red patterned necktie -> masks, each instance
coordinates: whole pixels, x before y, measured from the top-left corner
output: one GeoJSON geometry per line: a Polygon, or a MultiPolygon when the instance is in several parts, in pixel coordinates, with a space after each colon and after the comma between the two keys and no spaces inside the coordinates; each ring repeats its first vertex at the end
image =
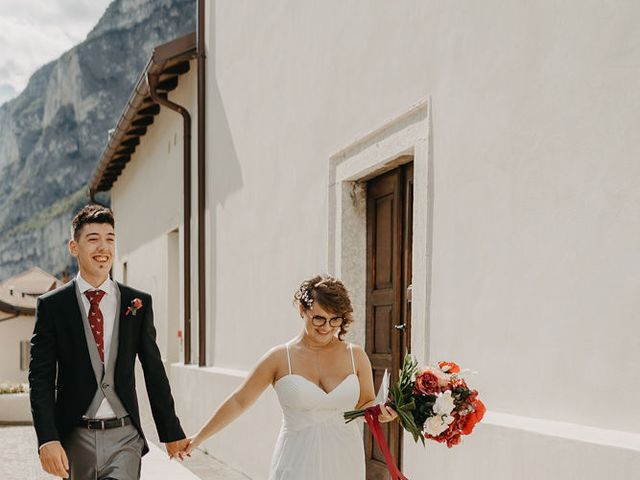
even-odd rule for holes
{"type": "Polygon", "coordinates": [[[99,304],[106,292],[99,290],[89,291],[83,292],[90,302],[90,309],[88,315],[88,319],[99,353],[102,363],[104,363],[104,318],[99,306],[99,304]]]}

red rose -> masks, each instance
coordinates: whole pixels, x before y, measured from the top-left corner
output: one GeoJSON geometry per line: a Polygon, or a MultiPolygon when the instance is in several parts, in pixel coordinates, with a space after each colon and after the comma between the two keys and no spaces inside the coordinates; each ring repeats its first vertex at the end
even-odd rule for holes
{"type": "Polygon", "coordinates": [[[431,371],[427,370],[417,375],[415,382],[415,391],[424,395],[434,395],[440,392],[440,386],[439,388],[438,377],[431,371]]]}
{"type": "Polygon", "coordinates": [[[447,447],[451,449],[454,445],[458,445],[461,441],[461,435],[457,431],[455,432],[454,432],[446,438],[447,447]]]}
{"type": "Polygon", "coordinates": [[[131,314],[135,316],[138,310],[143,306],[143,301],[139,298],[134,298],[131,302],[125,313],[125,317],[131,314]]]}
{"type": "Polygon", "coordinates": [[[440,369],[447,373],[451,374],[452,373],[458,373],[460,372],[460,368],[456,363],[452,362],[448,362],[440,361],[438,365],[440,369]]]}
{"type": "Polygon", "coordinates": [[[484,405],[478,398],[474,402],[475,411],[465,416],[463,425],[461,426],[461,430],[464,435],[471,434],[476,424],[481,421],[486,411],[486,407],[484,405]]]}

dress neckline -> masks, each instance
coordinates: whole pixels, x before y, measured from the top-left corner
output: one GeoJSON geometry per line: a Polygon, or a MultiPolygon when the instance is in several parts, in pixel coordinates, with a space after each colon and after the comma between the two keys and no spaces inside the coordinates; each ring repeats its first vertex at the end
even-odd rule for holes
{"type": "Polygon", "coordinates": [[[319,385],[307,378],[302,375],[297,374],[293,373],[289,373],[279,378],[274,385],[274,389],[282,379],[289,377],[297,377],[302,379],[315,387],[326,396],[330,395],[338,389],[351,377],[357,377],[356,373],[350,373],[331,390],[327,392],[319,385]]]}

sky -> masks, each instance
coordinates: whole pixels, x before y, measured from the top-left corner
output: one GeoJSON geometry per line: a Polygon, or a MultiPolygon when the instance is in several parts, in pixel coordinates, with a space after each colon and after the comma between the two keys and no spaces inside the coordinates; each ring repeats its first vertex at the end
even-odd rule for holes
{"type": "Polygon", "coordinates": [[[29,78],[39,67],[57,58],[63,53],[82,41],[101,17],[111,0],[0,0],[0,105],[19,94],[26,86],[29,78]]]}

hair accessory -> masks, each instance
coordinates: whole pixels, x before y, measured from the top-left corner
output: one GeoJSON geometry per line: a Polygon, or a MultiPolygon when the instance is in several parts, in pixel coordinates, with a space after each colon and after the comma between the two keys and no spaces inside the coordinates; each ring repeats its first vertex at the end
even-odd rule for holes
{"type": "Polygon", "coordinates": [[[301,296],[301,300],[304,305],[307,309],[312,307],[314,300],[311,296],[309,291],[306,287],[302,292],[301,296]]]}

